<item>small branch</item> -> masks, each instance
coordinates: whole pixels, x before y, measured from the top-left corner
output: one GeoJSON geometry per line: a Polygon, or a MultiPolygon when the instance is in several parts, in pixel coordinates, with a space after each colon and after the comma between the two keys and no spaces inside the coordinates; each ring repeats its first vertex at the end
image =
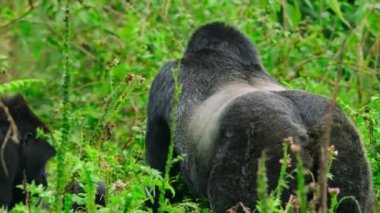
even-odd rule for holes
{"type": "Polygon", "coordinates": [[[28,0],[29,6],[31,9],[34,9],[33,1],[32,0],[28,0]]]}
{"type": "Polygon", "coordinates": [[[4,154],[6,145],[9,140],[9,139],[11,132],[11,128],[9,128],[4,138],[1,148],[1,164],[3,168],[4,172],[7,177],[9,177],[9,172],[5,161],[4,154]]]}
{"type": "Polygon", "coordinates": [[[31,212],[30,209],[30,196],[27,180],[26,172],[27,171],[23,170],[23,178],[22,182],[23,186],[23,189],[25,193],[25,204],[27,208],[29,213],[31,212]]]}
{"type": "Polygon", "coordinates": [[[6,116],[8,121],[10,124],[10,128],[12,131],[10,132],[14,133],[11,135],[11,139],[16,143],[18,144],[19,142],[18,133],[18,129],[15,121],[9,111],[7,106],[1,101],[0,102],[0,109],[4,109],[3,110],[6,116]]]}
{"type": "Polygon", "coordinates": [[[340,50],[338,68],[338,74],[330,103],[323,118],[323,131],[321,147],[320,168],[319,180],[320,196],[320,204],[322,213],[328,213],[327,200],[327,194],[328,180],[327,180],[329,156],[328,151],[330,140],[331,126],[332,128],[334,110],[336,106],[336,100],[339,90],[339,83],[342,77],[342,70],[343,64],[344,52],[346,45],[346,43],[349,37],[350,33],[349,33],[343,42],[340,50]]]}
{"type": "Polygon", "coordinates": [[[325,53],[323,52],[319,53],[318,53],[309,57],[302,61],[296,64],[295,67],[296,70],[300,70],[303,66],[317,59],[323,58],[328,59],[329,59],[328,57],[323,55],[325,53]]]}
{"type": "Polygon", "coordinates": [[[289,19],[288,21],[287,11],[286,4],[286,0],[281,0],[282,12],[283,20],[283,24],[282,22],[284,29],[284,31],[288,31],[288,23],[289,19]]]}
{"type": "Polygon", "coordinates": [[[7,177],[9,176],[9,172],[7,168],[4,156],[5,150],[5,148],[10,138],[16,143],[18,144],[19,143],[18,134],[18,129],[16,124],[7,107],[1,100],[0,102],[0,108],[3,109],[4,112],[10,124],[9,128],[4,138],[3,142],[1,146],[1,153],[0,158],[1,164],[7,177]]]}
{"type": "Polygon", "coordinates": [[[39,4],[37,3],[35,4],[34,5],[32,0],[28,0],[28,4],[29,6],[27,10],[22,14],[18,17],[15,18],[11,20],[7,23],[2,25],[0,25],[0,29],[9,27],[9,26],[18,22],[25,17],[30,13],[31,13],[34,8],[39,4]]]}

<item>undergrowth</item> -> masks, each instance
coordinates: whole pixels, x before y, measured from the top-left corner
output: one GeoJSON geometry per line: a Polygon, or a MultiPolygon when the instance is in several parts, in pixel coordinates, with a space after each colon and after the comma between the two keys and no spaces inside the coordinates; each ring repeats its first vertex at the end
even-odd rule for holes
{"type": "MultiPolygon", "coordinates": [[[[306,90],[323,96],[332,97],[339,66],[342,66],[342,77],[338,82],[337,102],[350,117],[361,133],[372,168],[374,185],[378,203],[380,196],[380,88],[379,60],[380,48],[379,3],[374,0],[357,0],[353,4],[348,1],[301,1],[297,0],[219,1],[210,0],[202,2],[190,1],[118,1],[114,0],[74,1],[17,0],[0,2],[0,91],[0,95],[18,92],[24,95],[35,112],[52,130],[48,138],[57,150],[57,156],[48,163],[49,185],[47,190],[31,184],[28,189],[32,195],[29,205],[18,204],[12,212],[70,212],[72,203],[82,204],[87,212],[143,212],[145,200],[153,198],[153,187],[160,187],[161,192],[168,189],[173,190],[168,174],[161,174],[145,165],[144,152],[146,109],[150,85],[159,68],[169,60],[180,58],[191,33],[200,25],[217,20],[226,22],[240,29],[257,45],[264,66],[270,74],[290,88],[306,90]],[[106,188],[106,207],[96,206],[93,201],[98,181],[104,181],[106,188]],[[84,193],[74,195],[67,193],[66,186],[75,179],[84,189],[84,193]],[[341,45],[347,39],[343,58],[339,59],[341,45]]],[[[289,151],[290,145],[284,145],[282,164],[277,189],[267,194],[265,158],[260,161],[258,180],[259,201],[257,207],[258,212],[311,212],[304,195],[313,188],[304,181],[309,172],[303,169],[299,156],[289,151]],[[281,205],[280,198],[291,176],[297,181],[297,188],[288,203],[281,205]],[[296,170],[289,171],[288,163],[291,155],[295,155],[296,170]]],[[[209,212],[208,204],[203,201],[189,198],[179,203],[173,203],[161,196],[160,200],[164,209],[174,212],[209,212]]],[[[334,189],[328,193],[333,197],[329,213],[348,198],[337,201],[334,189]]],[[[171,150],[166,168],[182,158],[172,159],[171,150]]],[[[180,89],[177,81],[174,106],[178,100],[180,89]]],[[[175,109],[171,117],[175,122],[175,109]]],[[[173,72],[174,80],[179,73],[173,72]]]]}

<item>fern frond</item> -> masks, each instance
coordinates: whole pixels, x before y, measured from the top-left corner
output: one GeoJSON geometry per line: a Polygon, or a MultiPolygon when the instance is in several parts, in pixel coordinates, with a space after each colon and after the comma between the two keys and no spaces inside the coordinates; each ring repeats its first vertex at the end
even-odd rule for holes
{"type": "Polygon", "coordinates": [[[0,96],[5,94],[8,93],[15,93],[19,92],[23,89],[33,87],[40,85],[42,85],[46,83],[44,80],[40,79],[24,79],[20,80],[16,80],[6,83],[0,85],[0,96]]]}

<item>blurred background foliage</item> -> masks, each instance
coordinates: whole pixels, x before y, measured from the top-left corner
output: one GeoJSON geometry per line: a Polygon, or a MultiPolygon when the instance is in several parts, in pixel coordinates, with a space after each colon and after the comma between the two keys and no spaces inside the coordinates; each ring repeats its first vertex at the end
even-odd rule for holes
{"type": "MultiPolygon", "coordinates": [[[[70,91],[70,122],[71,128],[65,165],[66,183],[75,178],[86,185],[89,179],[106,181],[107,190],[107,207],[104,211],[119,209],[130,212],[141,209],[146,196],[143,187],[156,184],[160,178],[144,164],[144,140],[147,99],[151,82],[161,66],[170,60],[180,58],[191,33],[200,25],[213,21],[224,21],[240,29],[254,42],[261,55],[262,62],[270,74],[290,88],[306,90],[330,98],[341,66],[342,73],[338,102],[360,130],[373,168],[373,175],[377,196],[380,197],[380,32],[380,2],[376,0],[273,0],[231,1],[223,0],[191,1],[149,0],[139,1],[117,0],[71,0],[70,41],[71,82],[70,91]],[[106,111],[106,103],[115,92],[123,93],[120,103],[111,111],[106,111]],[[94,144],[88,139],[102,121],[99,139],[94,144]],[[343,55],[343,60],[339,61],[340,51],[343,55]]],[[[24,95],[34,110],[52,130],[59,129],[62,108],[60,88],[63,70],[63,1],[51,0],[0,0],[0,83],[6,83],[21,79],[40,79],[45,83],[27,87],[19,91],[24,95]]],[[[186,201],[172,205],[173,210],[204,211],[208,205],[199,208],[198,201],[186,201]]],[[[54,191],[55,175],[50,175],[50,186],[48,192],[39,192],[46,202],[53,202],[50,194],[54,191]]],[[[54,160],[50,163],[49,174],[54,173],[56,169],[54,160]]],[[[86,195],[71,198],[79,202],[84,202],[86,195]]]]}

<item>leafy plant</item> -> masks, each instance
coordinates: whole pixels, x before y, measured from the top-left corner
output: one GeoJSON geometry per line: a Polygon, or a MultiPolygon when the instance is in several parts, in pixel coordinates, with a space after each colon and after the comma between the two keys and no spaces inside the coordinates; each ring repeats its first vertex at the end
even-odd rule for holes
{"type": "MultiPolygon", "coordinates": [[[[144,161],[144,145],[146,110],[150,85],[159,68],[169,60],[180,58],[191,33],[202,24],[217,20],[227,22],[245,32],[255,44],[260,53],[264,66],[270,74],[290,88],[305,90],[331,98],[341,65],[341,77],[338,82],[339,90],[337,101],[357,125],[361,133],[372,168],[377,201],[380,197],[380,124],[380,77],[379,73],[380,17],[379,3],[375,0],[358,0],[354,2],[345,0],[333,0],[307,1],[293,0],[221,1],[209,0],[201,2],[193,1],[123,1],[111,0],[77,1],[16,0],[0,2],[0,95],[16,92],[24,95],[37,115],[52,129],[50,139],[57,150],[57,157],[49,163],[49,188],[42,192],[38,186],[31,185],[29,189],[56,211],[70,211],[71,205],[76,202],[84,204],[87,211],[110,212],[114,211],[137,212],[145,211],[144,202],[152,197],[152,191],[145,190],[160,186],[162,190],[171,189],[172,180],[147,167],[144,161]],[[106,207],[95,206],[93,199],[95,195],[95,183],[100,180],[104,181],[106,186],[106,207]],[[85,190],[84,194],[74,195],[67,193],[65,186],[73,179],[78,180],[85,190]],[[346,44],[342,58],[340,52],[344,40],[346,44]]],[[[271,212],[290,211],[294,206],[281,207],[279,199],[283,190],[287,185],[287,165],[282,164],[278,186],[272,194],[265,194],[265,178],[261,179],[259,186],[261,199],[258,209],[270,206],[271,212]]],[[[189,199],[175,204],[161,198],[164,208],[173,212],[209,212],[207,203],[189,199]]],[[[297,198],[303,198],[302,169],[293,174],[299,183],[297,198]]],[[[41,204],[31,200],[30,207],[34,212],[45,212],[41,204]]],[[[14,211],[21,212],[28,210],[24,204],[18,204],[14,211]]],[[[300,208],[305,212],[304,199],[300,208]]],[[[284,153],[284,163],[290,153],[284,153]]],[[[172,159],[167,166],[174,162],[181,159],[172,159]]],[[[262,164],[259,171],[266,170],[262,164]]],[[[177,85],[177,96],[180,89],[177,85]]]]}

